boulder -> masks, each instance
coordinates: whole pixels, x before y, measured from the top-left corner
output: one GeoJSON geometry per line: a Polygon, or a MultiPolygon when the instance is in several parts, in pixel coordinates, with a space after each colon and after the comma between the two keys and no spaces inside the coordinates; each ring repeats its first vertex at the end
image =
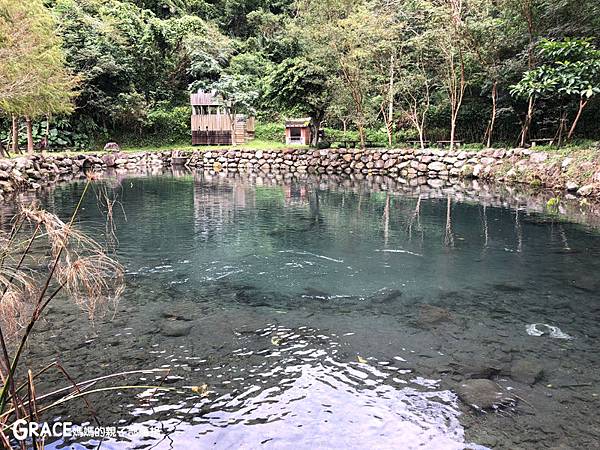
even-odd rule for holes
{"type": "Polygon", "coordinates": [[[536,152],[531,154],[529,158],[532,163],[541,163],[547,160],[548,158],[548,154],[544,152],[536,152]]]}
{"type": "Polygon", "coordinates": [[[446,166],[445,164],[441,162],[436,161],[431,163],[426,167],[430,170],[433,171],[441,171],[446,170],[446,166]]]}
{"type": "Polygon", "coordinates": [[[496,161],[496,159],[492,157],[485,157],[480,159],[481,163],[482,164],[486,166],[493,165],[496,161]]]}
{"type": "Polygon", "coordinates": [[[514,361],[511,367],[510,377],[515,381],[526,384],[532,385],[543,378],[543,366],[534,361],[524,360],[514,361]]]}
{"type": "Polygon", "coordinates": [[[420,307],[418,319],[417,321],[419,325],[435,325],[450,319],[450,315],[449,311],[443,308],[427,304],[425,304],[420,307]]]}
{"type": "Polygon", "coordinates": [[[562,161],[561,166],[563,169],[567,169],[572,163],[574,158],[568,157],[562,161]]]}
{"type": "Polygon", "coordinates": [[[465,381],[458,386],[456,390],[459,397],[464,403],[477,410],[481,410],[496,409],[508,402],[514,401],[507,396],[504,390],[496,383],[488,379],[472,379],[465,381]]]}
{"type": "Polygon", "coordinates": [[[113,142],[108,142],[104,147],[104,151],[111,152],[120,152],[120,147],[117,143],[113,142]]]}
{"type": "Polygon", "coordinates": [[[186,336],[190,333],[192,326],[190,323],[176,320],[165,320],[161,326],[161,332],[164,336],[173,337],[181,337],[186,336]]]}
{"type": "Polygon", "coordinates": [[[435,188],[442,188],[445,184],[445,182],[443,180],[439,179],[428,179],[427,183],[430,187],[435,188]]]}
{"type": "Polygon", "coordinates": [[[588,196],[592,194],[594,190],[594,186],[593,184],[589,184],[582,187],[577,190],[577,194],[581,196],[588,196]]]}
{"type": "Polygon", "coordinates": [[[571,192],[577,191],[579,189],[579,185],[576,182],[572,181],[568,181],[566,184],[566,189],[571,192]]]}
{"type": "Polygon", "coordinates": [[[112,153],[114,154],[107,154],[102,156],[102,160],[104,164],[108,167],[113,167],[117,166],[116,161],[121,157],[116,154],[112,153]]]}

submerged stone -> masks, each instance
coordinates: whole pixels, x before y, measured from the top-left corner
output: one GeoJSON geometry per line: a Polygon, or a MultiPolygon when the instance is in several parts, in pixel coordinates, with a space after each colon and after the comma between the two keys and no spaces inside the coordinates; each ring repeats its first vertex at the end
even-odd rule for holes
{"type": "Polygon", "coordinates": [[[457,393],[460,399],[474,409],[479,410],[496,409],[506,403],[513,400],[509,398],[501,387],[496,383],[488,379],[472,379],[464,382],[459,385],[457,389],[457,393]]]}
{"type": "Polygon", "coordinates": [[[190,312],[188,309],[175,306],[176,307],[170,307],[161,311],[161,315],[163,318],[180,320],[183,321],[189,321],[193,320],[190,312]]]}
{"type": "Polygon", "coordinates": [[[320,290],[313,288],[309,287],[305,287],[307,288],[304,288],[304,296],[307,297],[321,299],[326,299],[330,298],[330,294],[320,290]]]}
{"type": "Polygon", "coordinates": [[[440,323],[446,321],[450,320],[450,315],[449,311],[443,308],[432,305],[426,304],[420,307],[419,315],[417,322],[420,325],[435,325],[440,323]]]}
{"type": "Polygon", "coordinates": [[[510,377],[515,381],[530,385],[534,384],[538,381],[542,379],[543,375],[543,366],[536,362],[532,361],[525,360],[521,360],[513,363],[511,367],[510,377]]]}
{"type": "Polygon", "coordinates": [[[181,337],[186,336],[190,333],[192,326],[191,324],[185,322],[173,320],[166,320],[161,326],[161,332],[164,336],[173,337],[181,337]]]}
{"type": "Polygon", "coordinates": [[[380,290],[375,294],[373,295],[371,299],[376,302],[385,303],[393,301],[398,298],[402,297],[402,292],[397,289],[389,289],[385,288],[380,290]]]}

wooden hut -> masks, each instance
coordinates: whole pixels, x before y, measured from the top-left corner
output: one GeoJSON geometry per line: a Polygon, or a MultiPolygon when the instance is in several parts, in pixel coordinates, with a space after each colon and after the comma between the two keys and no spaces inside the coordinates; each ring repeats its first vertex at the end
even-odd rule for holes
{"type": "Polygon", "coordinates": [[[286,144],[310,145],[312,140],[311,123],[311,118],[301,118],[299,119],[290,119],[286,120],[285,125],[286,144]]]}
{"type": "Polygon", "coordinates": [[[212,92],[197,91],[199,92],[191,95],[192,114],[191,118],[192,140],[192,145],[235,145],[244,143],[250,140],[254,139],[255,127],[255,118],[240,114],[233,115],[228,107],[221,97],[212,92]]]}

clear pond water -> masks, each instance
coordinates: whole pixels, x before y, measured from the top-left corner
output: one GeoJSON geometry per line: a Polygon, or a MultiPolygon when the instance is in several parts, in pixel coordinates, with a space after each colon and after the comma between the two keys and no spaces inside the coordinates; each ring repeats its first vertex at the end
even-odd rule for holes
{"type": "MultiPolygon", "coordinates": [[[[66,368],[79,380],[135,369],[169,368],[169,392],[127,391],[89,397],[103,426],[119,426],[120,436],[103,440],[100,449],[235,449],[276,448],[463,449],[600,448],[599,390],[600,235],[595,229],[527,211],[458,201],[451,191],[439,198],[419,198],[417,193],[376,192],[360,184],[325,182],[319,179],[283,181],[198,173],[108,177],[104,182],[123,206],[115,209],[117,256],[126,268],[126,289],[115,314],[90,322],[63,299],[52,307],[46,323],[40,325],[29,355],[49,362],[57,352],[66,368]],[[486,407],[486,390],[468,387],[473,379],[493,379],[502,395],[486,407]],[[205,384],[200,393],[190,389],[205,384]]],[[[42,203],[66,219],[84,184],[64,184],[43,196],[42,203]]],[[[106,229],[95,196],[87,196],[80,218],[82,228],[102,239],[106,229]]],[[[55,415],[80,423],[93,422],[84,405],[75,402],[55,415]]],[[[112,381],[116,384],[155,384],[164,376],[152,372],[112,381]]],[[[98,439],[51,443],[51,448],[97,448],[98,439]]],[[[61,376],[49,374],[40,390],[66,385],[61,376]]]]}

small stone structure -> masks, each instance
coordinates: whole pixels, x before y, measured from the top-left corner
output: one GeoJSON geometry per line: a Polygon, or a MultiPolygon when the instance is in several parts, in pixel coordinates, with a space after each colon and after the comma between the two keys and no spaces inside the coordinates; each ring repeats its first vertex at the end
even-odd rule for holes
{"type": "Polygon", "coordinates": [[[109,152],[120,152],[120,146],[115,142],[108,142],[104,147],[104,151],[109,152]]]}
{"type": "Polygon", "coordinates": [[[286,144],[290,145],[294,144],[303,145],[310,145],[312,139],[311,126],[312,118],[301,118],[299,119],[287,119],[285,122],[285,134],[286,144]]]}
{"type": "Polygon", "coordinates": [[[599,181],[582,187],[573,184],[567,175],[571,163],[567,157],[550,163],[548,154],[524,149],[492,149],[480,151],[452,151],[432,149],[371,149],[365,150],[331,149],[321,150],[295,148],[282,150],[258,151],[231,149],[200,151],[180,151],[96,154],[79,154],[74,157],[59,155],[34,155],[12,159],[0,159],[0,195],[19,190],[34,190],[74,174],[80,174],[86,169],[102,170],[108,167],[131,169],[142,167],[171,167],[175,155],[178,164],[186,167],[211,170],[218,166],[220,170],[231,172],[281,172],[319,174],[361,174],[365,176],[378,175],[391,177],[397,181],[412,186],[427,184],[433,187],[443,187],[448,180],[467,178],[514,182],[526,182],[526,175],[530,173],[547,173],[553,184],[545,186],[587,196],[600,196],[600,169],[592,179],[599,181]]]}

